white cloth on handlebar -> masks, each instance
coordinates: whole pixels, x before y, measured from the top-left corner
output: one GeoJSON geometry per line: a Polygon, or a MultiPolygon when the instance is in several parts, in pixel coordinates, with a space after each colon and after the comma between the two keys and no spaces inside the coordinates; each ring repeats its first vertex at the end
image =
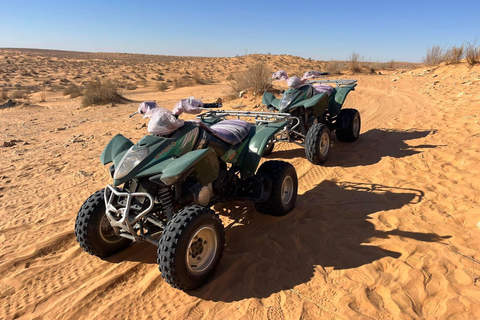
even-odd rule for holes
{"type": "Polygon", "coordinates": [[[180,115],[184,112],[190,114],[197,114],[203,111],[199,108],[203,108],[203,104],[202,100],[196,99],[195,100],[193,96],[190,97],[182,100],[176,104],[173,110],[173,114],[180,115]]]}
{"type": "Polygon", "coordinates": [[[138,111],[145,118],[150,118],[148,125],[148,132],[152,134],[167,135],[173,132],[184,125],[184,121],[176,118],[171,111],[165,108],[158,106],[155,102],[147,101],[140,104],[138,111]]]}

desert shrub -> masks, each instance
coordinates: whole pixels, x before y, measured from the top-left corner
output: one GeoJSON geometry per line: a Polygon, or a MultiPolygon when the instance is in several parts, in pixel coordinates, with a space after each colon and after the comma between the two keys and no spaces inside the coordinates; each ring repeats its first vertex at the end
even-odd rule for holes
{"type": "Polygon", "coordinates": [[[471,67],[472,67],[476,64],[480,64],[480,47],[476,47],[476,40],[473,44],[467,43],[465,50],[465,56],[467,64],[471,67]]]}
{"type": "Polygon", "coordinates": [[[74,98],[78,97],[82,95],[82,89],[78,86],[74,84],[72,84],[70,85],[64,89],[63,94],[66,95],[70,95],[70,98],[74,98]]]}
{"type": "Polygon", "coordinates": [[[199,72],[195,72],[193,76],[193,79],[196,84],[205,85],[210,83],[212,82],[208,80],[203,77],[199,72]]]}
{"type": "Polygon", "coordinates": [[[103,82],[99,80],[87,84],[82,101],[82,106],[98,105],[112,103],[116,103],[121,102],[125,100],[118,92],[118,84],[110,80],[104,81],[103,82]]]}
{"type": "Polygon", "coordinates": [[[349,68],[352,72],[357,73],[361,72],[362,70],[360,63],[363,59],[360,56],[360,54],[354,51],[353,52],[349,57],[349,62],[348,60],[349,68]]]}
{"type": "Polygon", "coordinates": [[[128,90],[134,90],[138,88],[136,84],[134,83],[129,83],[126,82],[119,84],[119,88],[125,89],[128,90]]]}
{"type": "Polygon", "coordinates": [[[445,51],[444,58],[445,61],[447,65],[450,64],[456,64],[460,62],[463,58],[465,52],[464,47],[463,45],[459,47],[455,46],[451,47],[445,51]]]}
{"type": "Polygon", "coordinates": [[[226,79],[227,81],[231,81],[235,79],[233,75],[229,75],[226,79]]]}
{"type": "Polygon", "coordinates": [[[438,45],[434,45],[434,46],[428,48],[427,51],[426,55],[423,59],[423,63],[428,66],[432,66],[437,65],[444,61],[445,61],[445,52],[444,48],[443,48],[438,45]]]}
{"type": "Polygon", "coordinates": [[[345,68],[345,66],[343,62],[338,61],[334,61],[332,60],[326,65],[325,70],[325,71],[330,73],[331,74],[341,74],[343,69],[345,68]]]}
{"type": "Polygon", "coordinates": [[[255,94],[260,94],[267,90],[272,89],[271,76],[271,71],[264,63],[258,63],[249,67],[244,71],[235,76],[233,81],[230,82],[230,94],[234,95],[238,95],[241,91],[250,90],[255,94]]]}
{"type": "Polygon", "coordinates": [[[161,82],[163,83],[159,83],[157,87],[158,90],[164,92],[162,91],[166,91],[169,87],[167,83],[165,82],[161,82]]]}
{"type": "Polygon", "coordinates": [[[0,94],[0,100],[7,100],[8,98],[8,91],[5,89],[3,89],[0,94]]]}
{"type": "Polygon", "coordinates": [[[19,99],[26,98],[27,96],[27,92],[24,90],[17,90],[13,92],[11,96],[14,99],[19,99]]]}
{"type": "Polygon", "coordinates": [[[180,88],[188,86],[192,84],[190,78],[184,76],[182,77],[177,77],[173,79],[174,87],[176,88],[180,88]]]}

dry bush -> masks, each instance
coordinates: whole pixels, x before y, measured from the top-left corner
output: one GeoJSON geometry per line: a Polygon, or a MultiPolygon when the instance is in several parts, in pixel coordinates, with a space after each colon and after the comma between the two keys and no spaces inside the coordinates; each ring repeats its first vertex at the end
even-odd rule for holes
{"type": "Polygon", "coordinates": [[[8,91],[5,89],[3,89],[0,95],[0,99],[3,100],[7,100],[9,98],[8,95],[8,91]]]}
{"type": "Polygon", "coordinates": [[[361,72],[362,70],[360,63],[360,62],[364,59],[360,57],[360,54],[354,51],[349,57],[349,68],[352,72],[357,73],[361,72]]]}
{"type": "Polygon", "coordinates": [[[27,92],[24,90],[17,90],[13,92],[11,98],[14,99],[22,99],[27,97],[27,92]]]}
{"type": "Polygon", "coordinates": [[[87,84],[82,101],[82,106],[98,105],[112,103],[119,103],[127,100],[121,96],[118,92],[118,84],[110,80],[104,81],[97,80],[97,81],[87,84]]]}
{"type": "Polygon", "coordinates": [[[478,40],[474,40],[476,41],[471,45],[469,42],[465,42],[467,43],[465,50],[465,56],[467,63],[470,67],[472,67],[476,64],[480,64],[480,47],[476,47],[476,42],[478,40]]]}
{"type": "Polygon", "coordinates": [[[81,96],[82,96],[82,89],[78,86],[74,84],[72,84],[70,85],[64,89],[63,94],[66,95],[70,95],[70,98],[75,98],[81,96]]]}
{"type": "Polygon", "coordinates": [[[203,77],[199,72],[195,72],[193,76],[193,79],[196,84],[205,85],[210,83],[212,82],[204,78],[203,77]]]}
{"type": "Polygon", "coordinates": [[[244,71],[235,76],[233,81],[229,83],[231,96],[237,95],[241,92],[247,90],[251,90],[255,94],[261,94],[265,91],[273,88],[270,80],[272,74],[269,68],[265,64],[261,63],[257,63],[257,64],[250,66],[244,71]]]}
{"type": "Polygon", "coordinates": [[[40,96],[40,102],[46,102],[46,101],[47,91],[46,93],[45,89],[42,89],[40,96]]]}
{"type": "Polygon", "coordinates": [[[454,46],[447,49],[444,55],[444,59],[447,65],[452,64],[456,64],[460,62],[463,58],[465,53],[464,46],[464,45],[459,46],[461,47],[454,46]]]}
{"type": "Polygon", "coordinates": [[[188,86],[192,84],[190,78],[184,76],[182,77],[177,77],[173,79],[174,87],[176,88],[180,88],[188,86]]]}
{"type": "Polygon", "coordinates": [[[169,87],[167,83],[165,82],[161,82],[163,83],[159,83],[157,87],[158,90],[162,92],[167,90],[169,87]]]}
{"type": "Polygon", "coordinates": [[[331,60],[327,65],[326,64],[325,71],[331,74],[341,74],[343,69],[345,68],[345,63],[340,61],[335,61],[331,60]]]}
{"type": "Polygon", "coordinates": [[[432,66],[440,64],[441,62],[445,61],[445,53],[443,48],[438,45],[434,45],[434,46],[428,48],[427,51],[426,55],[423,59],[423,63],[428,66],[432,66]]]}

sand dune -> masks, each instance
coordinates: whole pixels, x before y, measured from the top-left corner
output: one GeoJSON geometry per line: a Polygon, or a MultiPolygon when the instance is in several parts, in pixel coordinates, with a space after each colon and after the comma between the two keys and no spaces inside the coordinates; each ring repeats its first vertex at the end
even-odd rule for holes
{"type": "MultiPolygon", "coordinates": [[[[136,141],[145,134],[144,119],[126,117],[136,109],[135,103],[80,108],[80,98],[70,99],[55,91],[48,91],[46,101],[40,102],[40,93],[30,95],[30,102],[0,110],[0,128],[3,142],[13,142],[0,149],[0,278],[1,319],[368,319],[480,319],[480,230],[476,225],[480,220],[480,117],[480,67],[469,69],[462,65],[392,72],[387,75],[358,75],[358,89],[349,95],[346,106],[358,108],[362,117],[362,133],[358,141],[352,144],[335,141],[330,159],[322,166],[314,166],[305,159],[303,149],[287,144],[278,144],[268,159],[284,159],[295,166],[299,179],[299,194],[295,209],[285,217],[277,218],[258,214],[250,202],[238,202],[214,206],[226,228],[226,250],[216,275],[207,285],[188,294],[172,288],[162,280],[156,262],[156,248],[146,243],[133,244],[124,251],[105,260],[88,255],[78,246],[74,234],[76,212],[87,197],[110,182],[108,170],[99,163],[100,152],[114,134],[121,133],[136,141]]],[[[237,59],[206,59],[170,61],[160,67],[171,69],[163,75],[171,78],[180,67],[212,74],[220,82],[202,86],[192,86],[162,92],[156,91],[151,66],[160,62],[125,63],[113,73],[120,75],[145,68],[140,74],[149,80],[135,90],[124,92],[124,96],[135,101],[154,100],[171,109],[178,99],[190,96],[211,101],[222,95],[228,86],[225,80],[229,74],[242,70],[237,59]]],[[[56,83],[61,78],[76,75],[67,57],[47,58],[66,66],[44,63],[59,69],[38,73],[56,83]]],[[[6,69],[5,59],[22,61],[16,66],[30,70],[44,58],[35,54],[3,52],[1,68],[6,69]]],[[[78,71],[87,80],[94,77],[102,60],[79,60],[78,71]]],[[[247,93],[246,98],[228,101],[225,108],[241,103],[250,109],[261,100],[247,93]]],[[[23,79],[17,70],[9,82],[23,79]]],[[[284,56],[266,62],[280,65],[284,56]]],[[[32,77],[30,85],[35,85],[38,77],[32,77]]]]}

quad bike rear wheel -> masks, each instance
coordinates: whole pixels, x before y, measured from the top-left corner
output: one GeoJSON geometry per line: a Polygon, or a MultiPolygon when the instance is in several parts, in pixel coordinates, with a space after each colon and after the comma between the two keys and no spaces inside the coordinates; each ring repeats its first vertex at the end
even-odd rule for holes
{"type": "Polygon", "coordinates": [[[308,131],[305,140],[305,146],[306,158],[312,163],[316,165],[322,164],[328,159],[330,152],[330,131],[326,125],[319,123],[312,125],[308,131]]]}
{"type": "Polygon", "coordinates": [[[347,125],[344,129],[338,129],[335,131],[337,139],[344,142],[353,142],[357,140],[359,136],[361,127],[361,120],[359,112],[355,109],[342,109],[338,116],[339,121],[347,125]]]}
{"type": "Polygon", "coordinates": [[[267,161],[262,164],[257,173],[259,175],[265,175],[271,182],[271,192],[269,198],[264,202],[255,202],[255,206],[258,211],[265,214],[276,216],[283,216],[292,210],[295,204],[298,190],[298,180],[295,169],[291,164],[283,161],[267,161]]]}
{"type": "Polygon", "coordinates": [[[104,190],[100,190],[91,195],[84,203],[78,212],[75,224],[75,233],[77,240],[82,248],[89,254],[97,256],[101,258],[109,256],[125,249],[132,241],[116,235],[107,218],[105,212],[104,190]]]}
{"type": "Polygon", "coordinates": [[[224,228],[218,216],[211,209],[198,205],[194,205],[182,209],[170,220],[162,234],[157,251],[157,260],[162,276],[166,282],[176,288],[183,290],[193,290],[205,284],[214,274],[218,266],[223,253],[225,242],[225,237],[224,228]]]}

